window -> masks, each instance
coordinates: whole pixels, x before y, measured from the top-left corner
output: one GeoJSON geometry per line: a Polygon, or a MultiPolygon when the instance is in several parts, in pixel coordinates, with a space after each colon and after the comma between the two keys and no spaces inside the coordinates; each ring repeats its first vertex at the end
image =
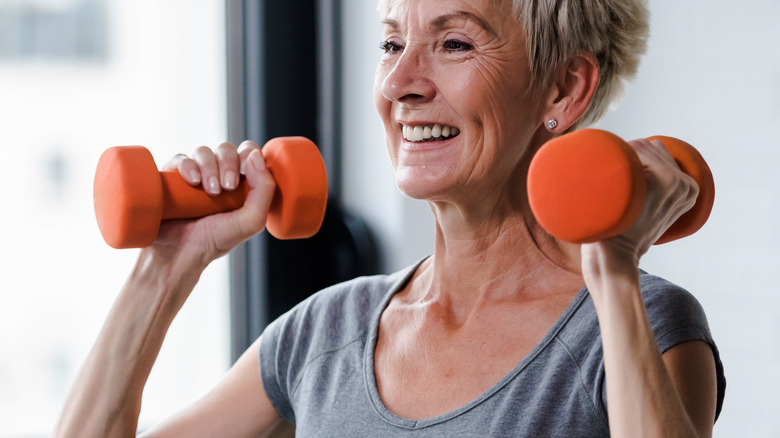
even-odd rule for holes
{"type": "MultiPolygon", "coordinates": [[[[0,2],[0,141],[4,148],[0,183],[5,189],[0,225],[4,231],[0,266],[0,436],[48,436],[72,382],[134,262],[136,250],[112,250],[101,240],[92,209],[92,180],[99,154],[111,145],[141,144],[149,148],[160,165],[177,152],[189,152],[199,145],[215,145],[227,139],[226,114],[224,1],[214,0],[196,2],[140,0],[18,0],[0,2]]],[[[225,259],[210,267],[171,328],[147,386],[140,424],[142,428],[179,409],[212,387],[230,365],[228,267],[225,259]]]]}
{"type": "Polygon", "coordinates": [[[15,59],[26,60],[40,58],[50,59],[88,61],[104,61],[108,47],[106,2],[101,0],[83,0],[76,2],[13,1],[0,4],[0,59],[15,59]]]}

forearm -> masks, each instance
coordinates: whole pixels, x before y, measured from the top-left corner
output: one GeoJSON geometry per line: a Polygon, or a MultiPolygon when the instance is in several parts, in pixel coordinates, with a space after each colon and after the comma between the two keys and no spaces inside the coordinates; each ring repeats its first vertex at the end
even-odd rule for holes
{"type": "Polygon", "coordinates": [[[597,250],[592,267],[586,274],[586,280],[594,302],[601,330],[605,368],[609,422],[612,436],[623,437],[653,436],[658,437],[691,437],[697,434],[663,361],[647,317],[639,286],[639,276],[636,261],[597,250]]]}
{"type": "Polygon", "coordinates": [[[159,254],[152,250],[143,250],[137,264],[114,304],[94,345],[83,365],[67,399],[53,436],[62,437],[78,436],[82,437],[135,436],[143,389],[158,354],[168,328],[197,281],[201,271],[200,267],[193,268],[184,263],[160,259],[159,254]]]}

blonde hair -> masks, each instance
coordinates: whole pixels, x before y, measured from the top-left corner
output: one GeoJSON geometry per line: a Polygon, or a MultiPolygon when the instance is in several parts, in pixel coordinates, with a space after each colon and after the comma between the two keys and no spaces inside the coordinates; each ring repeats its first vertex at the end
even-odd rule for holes
{"type": "MultiPolygon", "coordinates": [[[[593,123],[603,116],[609,106],[620,98],[624,89],[624,83],[635,76],[641,55],[645,52],[649,30],[649,14],[645,0],[512,0],[515,15],[524,28],[531,73],[532,90],[540,91],[550,85],[554,71],[576,53],[591,52],[598,60],[600,71],[600,83],[587,110],[570,130],[593,123]]],[[[378,9],[381,14],[388,15],[392,0],[379,0],[378,9]]]]}

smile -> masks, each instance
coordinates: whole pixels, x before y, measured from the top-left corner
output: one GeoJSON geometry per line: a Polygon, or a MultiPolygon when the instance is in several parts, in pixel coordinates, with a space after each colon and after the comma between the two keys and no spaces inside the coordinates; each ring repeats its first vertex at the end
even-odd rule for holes
{"type": "Polygon", "coordinates": [[[457,136],[460,132],[458,128],[437,124],[432,125],[422,125],[414,126],[402,125],[402,134],[404,139],[411,142],[417,142],[440,141],[457,136]]]}

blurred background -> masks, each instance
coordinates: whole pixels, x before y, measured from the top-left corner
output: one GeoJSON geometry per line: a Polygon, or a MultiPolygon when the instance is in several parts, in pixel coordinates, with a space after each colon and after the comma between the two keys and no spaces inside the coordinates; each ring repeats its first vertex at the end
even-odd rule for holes
{"type": "MultiPolygon", "coordinates": [[[[0,437],[40,437],[49,435],[68,389],[134,261],[137,251],[109,249],[98,233],[92,206],[92,180],[99,155],[108,146],[138,144],[149,147],[160,165],[177,152],[189,152],[199,145],[215,145],[237,135],[228,116],[237,92],[251,102],[251,85],[238,86],[229,73],[230,36],[239,32],[251,41],[251,29],[228,19],[234,0],[135,0],[0,0],[0,141],[5,152],[0,169],[2,243],[0,247],[0,437]]],[[[637,79],[628,86],[624,97],[598,126],[628,139],[659,134],[683,138],[700,149],[715,175],[716,199],[711,219],[699,233],[681,241],[653,248],[643,261],[643,268],[683,285],[703,303],[724,362],[728,384],[723,412],[715,428],[715,437],[780,437],[777,396],[780,385],[780,295],[775,284],[780,267],[780,126],[780,54],[775,46],[780,37],[780,3],[776,0],[650,0],[652,38],[637,79]]],[[[324,52],[321,45],[302,52],[333,73],[318,100],[320,135],[339,144],[328,165],[340,174],[334,190],[343,208],[359,216],[376,239],[378,270],[390,273],[431,252],[432,222],[426,204],[400,196],[385,154],[382,126],[372,107],[371,89],[381,33],[374,2],[362,0],[323,1],[319,19],[327,18],[333,46],[324,52]]],[[[235,354],[235,265],[247,258],[230,256],[212,265],[172,326],[145,391],[141,428],[181,408],[210,388],[230,366],[235,354]]],[[[245,0],[238,9],[240,14],[262,3],[245,0]]]]}
{"type": "MultiPolygon", "coordinates": [[[[98,158],[105,148],[116,145],[145,145],[161,164],[178,152],[189,152],[201,144],[213,145],[226,140],[225,9],[222,1],[0,0],[0,141],[4,154],[0,168],[3,203],[0,221],[3,237],[0,247],[0,437],[48,436],[69,387],[134,262],[136,250],[113,250],[103,242],[96,225],[92,203],[92,183],[98,158]]],[[[145,395],[141,424],[148,424],[198,396],[215,383],[230,364],[227,286],[227,258],[211,267],[171,329],[145,395]]]]}

